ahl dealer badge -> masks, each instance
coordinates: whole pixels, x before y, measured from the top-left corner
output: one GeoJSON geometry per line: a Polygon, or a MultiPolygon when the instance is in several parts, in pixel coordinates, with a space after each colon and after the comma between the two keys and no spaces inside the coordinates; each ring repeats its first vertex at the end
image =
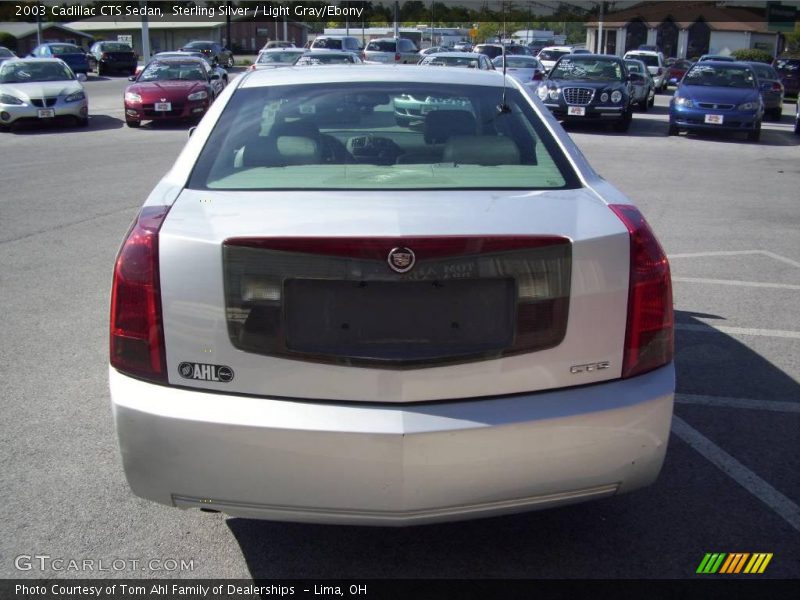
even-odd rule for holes
{"type": "Polygon", "coordinates": [[[229,366],[187,362],[181,362],[178,367],[178,371],[182,378],[203,381],[209,381],[227,383],[233,380],[234,376],[233,370],[229,366]]]}

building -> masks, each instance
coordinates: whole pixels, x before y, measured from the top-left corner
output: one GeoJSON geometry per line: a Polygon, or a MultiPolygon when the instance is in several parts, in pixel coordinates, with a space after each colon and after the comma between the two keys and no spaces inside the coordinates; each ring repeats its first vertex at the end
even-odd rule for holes
{"type": "MultiPolygon", "coordinates": [[[[36,23],[20,22],[0,22],[0,32],[5,32],[16,38],[16,48],[11,48],[20,56],[27,56],[38,44],[38,32],[36,23]]],[[[42,22],[41,42],[65,42],[87,47],[92,43],[93,37],[86,33],[76,30],[64,25],[50,22],[42,22]]]]}
{"type": "MultiPolygon", "coordinates": [[[[231,19],[231,41],[227,39],[227,23],[223,20],[190,21],[186,20],[170,21],[152,20],[148,21],[151,53],[176,50],[192,40],[214,41],[229,47],[236,53],[257,53],[268,41],[285,39],[293,42],[301,48],[307,40],[308,25],[292,21],[256,21],[250,18],[231,19]]],[[[141,34],[142,24],[140,17],[121,17],[113,21],[99,17],[72,22],[67,25],[73,29],[91,35],[97,40],[123,40],[133,44],[135,53],[143,55],[141,34]]]]}
{"type": "Polygon", "coordinates": [[[599,21],[587,22],[586,48],[620,56],[645,44],[659,47],[666,57],[694,58],[708,53],[730,55],[734,50],[755,48],[764,50],[775,56],[781,49],[781,36],[777,31],[771,30],[764,16],[758,12],[747,8],[726,6],[716,2],[647,2],[620,11],[608,13],[603,20],[603,40],[599,45],[599,21]]]}

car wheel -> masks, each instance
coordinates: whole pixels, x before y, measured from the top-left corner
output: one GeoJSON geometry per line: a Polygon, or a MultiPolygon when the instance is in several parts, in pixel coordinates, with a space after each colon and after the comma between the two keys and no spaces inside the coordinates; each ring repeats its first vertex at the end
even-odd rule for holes
{"type": "Polygon", "coordinates": [[[761,126],[761,122],[757,122],[755,129],[747,133],[747,139],[752,142],[757,142],[760,140],[761,126]]]}
{"type": "Polygon", "coordinates": [[[794,132],[796,135],[800,135],[800,121],[796,121],[795,124],[794,128],[794,132]]]}
{"type": "Polygon", "coordinates": [[[96,71],[97,73],[98,78],[99,77],[103,75],[103,69],[101,63],[98,62],[97,65],[96,71]]]}
{"type": "Polygon", "coordinates": [[[676,136],[679,134],[679,130],[677,126],[673,125],[669,125],[667,136],[676,136]]]}
{"type": "Polygon", "coordinates": [[[136,120],[130,120],[126,119],[126,125],[131,128],[139,128],[141,124],[141,122],[136,120]]]}
{"type": "Polygon", "coordinates": [[[623,133],[628,131],[633,118],[632,109],[629,107],[628,109],[622,116],[613,126],[614,131],[618,132],[623,133]]]}
{"type": "Polygon", "coordinates": [[[782,107],[777,107],[771,111],[770,115],[772,119],[779,122],[782,116],[782,107]]]}
{"type": "Polygon", "coordinates": [[[226,64],[226,68],[233,68],[235,63],[234,58],[231,54],[227,59],[226,64]]]}
{"type": "Polygon", "coordinates": [[[655,102],[655,93],[652,98],[649,99],[648,103],[648,107],[651,108],[654,106],[655,102]]]}
{"type": "Polygon", "coordinates": [[[643,112],[647,112],[650,106],[650,104],[647,98],[645,98],[645,99],[638,103],[639,109],[643,112]]]}

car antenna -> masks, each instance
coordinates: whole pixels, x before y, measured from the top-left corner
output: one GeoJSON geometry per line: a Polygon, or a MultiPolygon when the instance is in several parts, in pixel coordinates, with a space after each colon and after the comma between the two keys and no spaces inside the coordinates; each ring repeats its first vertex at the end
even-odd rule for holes
{"type": "Polygon", "coordinates": [[[503,69],[503,83],[501,103],[497,107],[498,113],[501,114],[510,113],[511,110],[506,101],[506,94],[507,90],[506,79],[506,72],[507,68],[506,61],[506,49],[503,41],[506,35],[505,10],[505,0],[502,5],[503,7],[503,36],[500,41],[501,46],[503,69]]]}

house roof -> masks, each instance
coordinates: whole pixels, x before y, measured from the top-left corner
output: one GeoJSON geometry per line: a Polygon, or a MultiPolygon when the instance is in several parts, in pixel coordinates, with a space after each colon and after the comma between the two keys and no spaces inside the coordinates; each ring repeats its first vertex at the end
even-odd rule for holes
{"type": "MultiPolygon", "coordinates": [[[[18,39],[37,32],[37,24],[25,22],[0,22],[0,31],[6,32],[18,39]]],[[[42,31],[52,28],[63,30],[71,34],[80,36],[91,37],[91,36],[83,32],[61,24],[50,22],[42,22],[42,31]]]]}
{"type": "MultiPolygon", "coordinates": [[[[681,29],[688,29],[692,24],[701,19],[714,31],[750,32],[755,33],[770,33],[764,17],[748,9],[725,6],[720,6],[715,2],[669,2],[646,2],[618,11],[608,13],[603,20],[604,27],[624,27],[633,20],[642,20],[646,26],[656,27],[664,21],[670,19],[681,29]]],[[[587,27],[598,27],[598,20],[587,22],[587,27]]]]}

